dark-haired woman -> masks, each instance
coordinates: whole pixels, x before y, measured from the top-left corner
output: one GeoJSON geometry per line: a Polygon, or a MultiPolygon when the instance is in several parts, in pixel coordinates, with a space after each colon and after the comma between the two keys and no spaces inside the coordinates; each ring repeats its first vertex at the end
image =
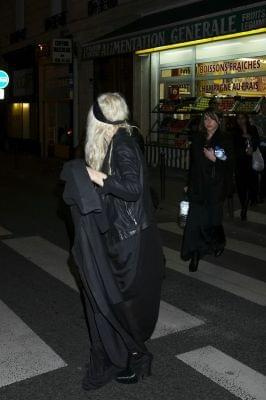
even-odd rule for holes
{"type": "Polygon", "coordinates": [[[190,204],[188,218],[184,234],[181,255],[184,260],[190,260],[189,269],[192,273],[197,270],[200,258],[208,254],[221,255],[224,249],[226,241],[222,223],[223,217],[223,203],[228,193],[232,177],[232,146],[229,136],[221,132],[220,125],[220,116],[214,111],[210,109],[205,111],[202,120],[199,132],[194,135],[191,147],[191,154],[190,167],[187,192],[190,204]]]}
{"type": "Polygon", "coordinates": [[[236,128],[234,138],[235,168],[235,175],[237,191],[241,205],[241,218],[244,222],[247,218],[247,214],[248,206],[251,205],[256,204],[258,193],[258,173],[252,169],[252,155],[259,145],[259,136],[256,127],[250,124],[248,116],[245,114],[238,114],[236,118],[236,128]]]}

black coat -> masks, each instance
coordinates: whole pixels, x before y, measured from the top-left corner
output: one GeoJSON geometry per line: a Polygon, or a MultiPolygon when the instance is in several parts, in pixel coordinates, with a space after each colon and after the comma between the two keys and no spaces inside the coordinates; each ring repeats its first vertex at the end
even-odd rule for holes
{"type": "Polygon", "coordinates": [[[105,245],[104,234],[108,231],[109,225],[102,204],[101,199],[89,177],[83,160],[74,160],[65,164],[60,178],[66,182],[63,198],[70,207],[75,228],[75,238],[72,252],[79,271],[83,287],[90,335],[90,357],[88,377],[90,388],[101,386],[114,377],[118,369],[123,369],[127,366],[128,352],[139,351],[139,347],[122,321],[118,316],[123,308],[123,297],[113,273],[113,267],[105,245]]]}
{"type": "Polygon", "coordinates": [[[120,128],[113,138],[110,144],[101,170],[109,176],[104,182],[104,186],[100,191],[103,196],[110,225],[110,229],[108,233],[110,240],[115,243],[129,238],[150,226],[154,222],[153,207],[150,192],[147,169],[142,152],[136,142],[125,129],[120,128]]]}
{"type": "Polygon", "coordinates": [[[190,201],[200,204],[209,204],[214,205],[223,202],[225,198],[229,195],[232,187],[233,171],[233,144],[230,136],[217,130],[209,142],[207,142],[205,133],[201,132],[194,134],[190,152],[190,167],[188,183],[188,196],[190,201]],[[225,161],[217,158],[215,162],[208,160],[203,153],[204,146],[211,148],[218,146],[224,150],[227,158],[225,161]]]}

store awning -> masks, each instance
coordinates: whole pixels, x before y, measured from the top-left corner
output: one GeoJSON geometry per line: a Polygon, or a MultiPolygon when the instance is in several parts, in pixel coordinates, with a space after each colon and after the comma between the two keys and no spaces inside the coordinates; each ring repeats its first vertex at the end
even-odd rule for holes
{"type": "Polygon", "coordinates": [[[253,30],[266,27],[266,1],[255,3],[248,0],[236,0],[232,1],[224,0],[218,3],[204,0],[184,6],[163,11],[158,13],[147,15],[111,33],[102,37],[95,41],[84,44],[82,50],[82,56],[83,60],[99,57],[109,56],[133,52],[146,49],[170,45],[176,43],[188,42],[217,36],[226,35],[253,30]]]}

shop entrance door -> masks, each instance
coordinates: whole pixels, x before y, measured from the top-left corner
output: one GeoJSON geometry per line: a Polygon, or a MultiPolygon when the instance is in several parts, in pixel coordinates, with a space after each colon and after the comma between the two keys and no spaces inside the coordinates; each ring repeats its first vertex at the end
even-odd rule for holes
{"type": "Polygon", "coordinates": [[[47,155],[51,156],[52,155],[58,156],[60,158],[69,158],[69,153],[72,146],[73,135],[72,132],[72,105],[71,101],[57,101],[53,102],[47,102],[45,105],[45,142],[46,142],[44,147],[47,155]]]}
{"type": "Polygon", "coordinates": [[[94,64],[94,96],[95,98],[99,95],[105,92],[119,92],[125,97],[129,107],[129,108],[132,113],[133,97],[133,54],[122,55],[95,59],[94,64]]]}

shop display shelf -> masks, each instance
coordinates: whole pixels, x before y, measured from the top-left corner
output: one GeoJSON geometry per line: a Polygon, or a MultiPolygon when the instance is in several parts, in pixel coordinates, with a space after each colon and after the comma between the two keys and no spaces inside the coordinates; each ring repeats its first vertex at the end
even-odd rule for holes
{"type": "Polygon", "coordinates": [[[261,103],[262,102],[264,98],[262,97],[241,97],[243,98],[238,98],[238,99],[235,104],[231,111],[234,113],[242,113],[255,114],[259,112],[261,103]]]}

